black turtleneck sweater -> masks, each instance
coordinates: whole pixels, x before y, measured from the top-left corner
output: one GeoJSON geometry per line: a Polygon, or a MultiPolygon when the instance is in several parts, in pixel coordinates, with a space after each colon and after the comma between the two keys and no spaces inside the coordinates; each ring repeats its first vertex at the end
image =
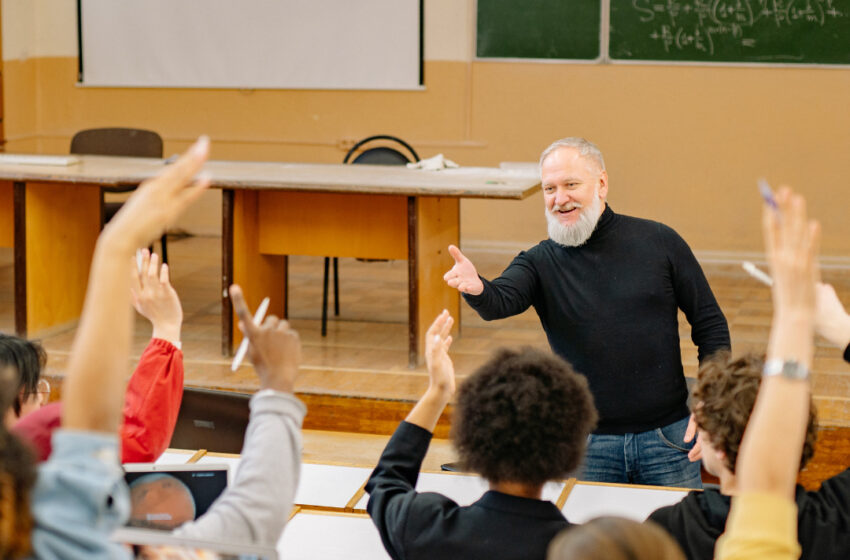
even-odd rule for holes
{"type": "Polygon", "coordinates": [[[727,323],[690,248],[674,230],[660,223],[616,214],[607,205],[591,237],[580,247],[564,247],[549,239],[518,255],[500,277],[484,283],[484,292],[478,296],[463,295],[467,302],[487,321],[519,314],[534,305],[553,351],[587,377],[599,414],[597,434],[637,433],[667,425],[688,416],[687,391],[682,368],[677,313],[681,308],[690,323],[692,341],[698,346],[700,363],[714,352],[731,347],[727,323]]]}

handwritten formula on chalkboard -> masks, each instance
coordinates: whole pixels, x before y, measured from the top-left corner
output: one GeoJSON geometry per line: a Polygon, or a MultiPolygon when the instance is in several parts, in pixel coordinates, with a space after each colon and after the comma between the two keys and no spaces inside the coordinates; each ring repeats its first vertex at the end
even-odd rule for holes
{"type": "Polygon", "coordinates": [[[609,53],[612,59],[662,61],[850,64],[850,0],[611,0],[609,53]]]}

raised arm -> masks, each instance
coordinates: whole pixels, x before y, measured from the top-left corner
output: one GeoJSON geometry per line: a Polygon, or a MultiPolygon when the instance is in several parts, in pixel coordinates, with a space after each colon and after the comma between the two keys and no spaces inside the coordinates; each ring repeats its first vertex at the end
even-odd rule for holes
{"type": "Polygon", "coordinates": [[[850,356],[847,351],[850,347],[850,316],[844,308],[832,285],[819,283],[816,288],[816,296],[817,308],[815,329],[817,333],[834,345],[845,350],[845,360],[850,361],[850,356]]]}
{"type": "Polygon", "coordinates": [[[783,187],[776,197],[777,209],[765,208],[763,222],[767,254],[774,281],[773,290],[774,313],[768,347],[765,371],[754,408],[742,440],[736,467],[739,494],[734,497],[725,533],[717,543],[716,557],[722,560],[756,558],[789,560],[800,556],[800,548],[797,539],[797,509],[794,500],[795,487],[806,430],[810,401],[808,371],[812,363],[815,316],[815,288],[818,272],[815,259],[819,237],[819,225],[808,221],[804,199],[783,187]]]}
{"type": "Polygon", "coordinates": [[[270,315],[262,325],[254,325],[240,288],[234,285],[230,290],[231,299],[239,320],[239,326],[249,341],[249,357],[259,378],[261,390],[250,400],[251,416],[246,433],[239,467],[235,480],[205,514],[195,522],[186,524],[176,530],[175,534],[183,537],[275,546],[291,512],[298,483],[302,447],[301,424],[307,408],[292,394],[299,367],[301,347],[298,335],[285,321],[270,315]]]}
{"type": "Polygon", "coordinates": [[[128,552],[109,540],[110,533],[124,522],[129,509],[129,496],[118,461],[118,427],[121,416],[132,326],[130,300],[130,277],[126,270],[137,247],[147,246],[208,186],[209,180],[192,181],[208,155],[208,140],[202,139],[174,165],[166,168],[155,178],[143,183],[104,230],[96,245],[84,307],[73,345],[64,386],[63,429],[54,434],[52,456],[40,467],[37,483],[31,499],[33,558],[88,558],[96,560],[129,557],[128,552]]]}
{"type": "Polygon", "coordinates": [[[164,231],[208,186],[209,180],[193,180],[208,156],[209,140],[203,137],[173,165],[166,168],[156,177],[143,183],[104,229],[96,244],[83,311],[71,351],[64,389],[63,428],[116,433],[123,409],[126,370],[132,330],[130,299],[130,279],[126,268],[138,247],[145,246],[164,231]]]}
{"type": "Polygon", "coordinates": [[[183,313],[178,295],[170,283],[168,264],[159,265],[159,257],[143,248],[140,270],[134,260],[131,265],[131,291],[133,308],[152,323],[152,337],[127,385],[121,430],[122,450],[122,462],[153,462],[165,451],[173,435],[182,399],[184,375],[180,337],[183,313]]]}
{"type": "Polygon", "coordinates": [[[736,471],[741,490],[770,493],[792,498],[794,491],[807,424],[810,398],[809,393],[808,372],[811,366],[814,348],[813,340],[815,320],[815,287],[817,275],[816,255],[819,236],[819,225],[808,222],[805,200],[784,187],[777,195],[778,212],[765,207],[763,223],[767,253],[774,281],[772,292],[774,311],[767,353],[766,374],[762,382],[755,406],[742,442],[736,471]],[[800,378],[792,378],[780,372],[784,369],[806,374],[800,378]]]}

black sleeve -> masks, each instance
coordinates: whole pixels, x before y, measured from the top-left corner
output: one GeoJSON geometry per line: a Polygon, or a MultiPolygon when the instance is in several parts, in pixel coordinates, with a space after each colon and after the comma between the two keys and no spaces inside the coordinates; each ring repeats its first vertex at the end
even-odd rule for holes
{"type": "Polygon", "coordinates": [[[447,511],[458,507],[456,503],[441,495],[432,493],[418,494],[415,489],[420,468],[432,436],[427,430],[407,422],[402,422],[389,441],[365,488],[370,495],[367,510],[378,530],[385,548],[392,558],[401,560],[406,557],[405,544],[407,540],[405,536],[408,530],[416,534],[423,523],[433,529],[433,518],[445,516],[447,511]]]}
{"type": "Polygon", "coordinates": [[[729,350],[731,346],[728,324],[719,306],[698,262],[686,242],[673,229],[663,226],[666,231],[662,232],[672,268],[674,288],[678,306],[685,314],[691,326],[691,339],[698,348],[699,363],[719,350],[729,350]]]}
{"type": "Polygon", "coordinates": [[[484,285],[484,291],[478,296],[463,294],[464,299],[485,320],[499,319],[516,315],[525,311],[533,302],[538,279],[537,272],[529,255],[525,252],[521,252],[502,273],[499,277],[491,281],[481,278],[484,285]]]}
{"type": "Polygon", "coordinates": [[[847,527],[850,523],[850,467],[843,472],[824,481],[818,491],[808,493],[812,503],[821,518],[841,520],[841,525],[847,527]]]}

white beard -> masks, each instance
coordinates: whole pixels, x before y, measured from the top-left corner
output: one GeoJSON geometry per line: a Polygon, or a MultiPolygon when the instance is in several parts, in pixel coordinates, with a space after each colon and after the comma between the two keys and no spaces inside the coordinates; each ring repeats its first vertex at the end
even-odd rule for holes
{"type": "Polygon", "coordinates": [[[601,215],[601,209],[602,201],[598,196],[594,196],[591,205],[586,208],[576,204],[576,208],[582,208],[578,219],[573,225],[563,225],[554,213],[561,209],[556,204],[551,211],[545,209],[549,238],[559,244],[569,247],[577,247],[584,244],[592,234],[601,215]]]}

